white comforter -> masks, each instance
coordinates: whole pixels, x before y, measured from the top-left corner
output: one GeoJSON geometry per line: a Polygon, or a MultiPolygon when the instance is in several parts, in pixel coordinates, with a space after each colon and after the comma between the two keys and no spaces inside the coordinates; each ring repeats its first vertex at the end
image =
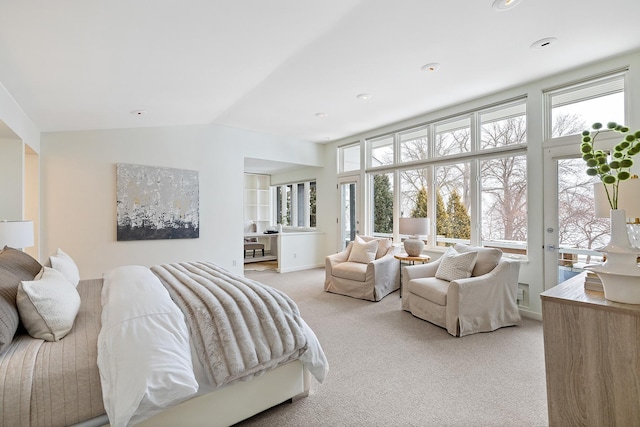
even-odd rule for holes
{"type": "MultiPolygon", "coordinates": [[[[196,354],[183,313],[173,301],[158,277],[149,268],[138,266],[124,266],[105,273],[102,297],[102,327],[98,341],[98,361],[106,411],[112,426],[124,426],[141,421],[170,406],[194,396],[200,387],[207,392],[217,385],[202,377],[203,366],[196,354]]],[[[314,333],[303,320],[299,319],[306,341],[306,350],[299,359],[321,383],[328,372],[328,363],[314,333]]]]}
{"type": "Polygon", "coordinates": [[[167,407],[186,399],[197,392],[198,386],[193,371],[188,330],[182,313],[171,299],[167,291],[156,276],[147,268],[139,266],[128,266],[115,269],[105,274],[102,295],[102,327],[98,339],[98,359],[105,409],[112,426],[118,427],[141,421],[167,407]]]}

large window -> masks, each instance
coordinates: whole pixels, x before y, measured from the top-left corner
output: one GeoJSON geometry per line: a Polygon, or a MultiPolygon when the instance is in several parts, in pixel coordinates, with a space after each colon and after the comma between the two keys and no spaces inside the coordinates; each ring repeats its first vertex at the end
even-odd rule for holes
{"type": "Polygon", "coordinates": [[[403,217],[427,217],[431,219],[428,245],[450,246],[458,242],[499,247],[506,252],[525,254],[527,245],[527,214],[526,109],[525,99],[521,99],[485,108],[456,117],[383,136],[367,141],[370,163],[367,171],[371,179],[373,193],[371,209],[374,234],[385,235],[391,228],[389,217],[395,203],[399,203],[394,222],[403,217]]]}
{"type": "Polygon", "coordinates": [[[527,182],[526,155],[511,155],[480,161],[481,204],[482,208],[481,221],[481,238],[484,245],[496,246],[513,244],[517,245],[527,241],[527,182]]]}
{"type": "Polygon", "coordinates": [[[393,173],[372,174],[372,188],[373,192],[372,201],[372,212],[373,230],[374,234],[382,236],[392,236],[393,230],[393,173]]]}
{"type": "Polygon", "coordinates": [[[286,227],[305,228],[316,228],[316,181],[309,181],[297,183],[287,184],[273,187],[275,202],[275,217],[278,224],[281,224],[286,227]]]}
{"type": "Polygon", "coordinates": [[[471,190],[470,181],[470,162],[465,162],[436,167],[435,173],[436,179],[435,189],[436,193],[436,243],[442,245],[451,245],[455,243],[464,243],[469,244],[471,240],[471,207],[470,194],[471,190]]]}
{"type": "Polygon", "coordinates": [[[400,162],[409,162],[428,159],[429,155],[428,151],[429,147],[428,143],[429,139],[428,132],[430,127],[427,126],[399,133],[400,145],[400,162]]]}
{"type": "Polygon", "coordinates": [[[369,141],[370,163],[372,167],[390,165],[394,163],[394,139],[393,135],[380,138],[369,141]]]}
{"type": "Polygon", "coordinates": [[[339,171],[340,173],[360,170],[360,144],[354,144],[349,146],[339,147],[339,171]]]}
{"type": "Polygon", "coordinates": [[[614,121],[620,123],[625,123],[624,93],[624,75],[619,73],[614,75],[592,80],[587,82],[547,92],[547,101],[550,112],[550,118],[547,133],[550,138],[579,134],[582,130],[587,129],[595,122],[605,122],[614,121]]]}
{"type": "Polygon", "coordinates": [[[455,154],[466,153],[470,151],[471,134],[470,130],[471,121],[470,117],[465,117],[441,123],[435,125],[435,150],[436,156],[446,156],[455,154]]]}
{"type": "Polygon", "coordinates": [[[480,147],[481,150],[498,148],[516,144],[526,143],[526,124],[525,105],[521,103],[514,104],[484,111],[479,114],[481,128],[480,147]]]}
{"type": "MultiPolygon", "coordinates": [[[[610,227],[608,218],[599,218],[595,216],[593,184],[598,180],[586,174],[584,161],[579,150],[582,130],[589,129],[594,122],[606,123],[612,121],[626,125],[625,96],[625,70],[545,92],[545,99],[547,110],[545,129],[549,147],[570,147],[572,151],[564,149],[561,156],[553,160],[557,167],[557,241],[558,283],[578,273],[586,263],[601,261],[601,254],[595,250],[605,245],[610,240],[610,227]]],[[[607,150],[620,141],[619,135],[611,131],[604,131],[598,138],[601,149],[607,150]]]]}

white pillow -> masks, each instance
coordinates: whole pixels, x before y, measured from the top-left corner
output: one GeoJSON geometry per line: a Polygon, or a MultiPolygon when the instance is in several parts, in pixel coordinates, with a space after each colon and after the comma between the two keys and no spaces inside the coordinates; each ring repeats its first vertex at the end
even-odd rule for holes
{"type": "Polygon", "coordinates": [[[75,287],[66,279],[62,273],[54,269],[44,267],[42,278],[31,281],[22,281],[18,287],[16,302],[21,320],[30,336],[48,341],[58,341],[68,334],[72,328],[80,306],[80,297],[75,287]]]}
{"type": "Polygon", "coordinates": [[[458,253],[453,247],[449,247],[449,249],[442,255],[435,277],[443,280],[452,281],[470,277],[478,256],[478,252],[472,252],[458,253]]]}
{"type": "Polygon", "coordinates": [[[71,257],[60,249],[58,248],[54,254],[50,256],[50,260],[52,268],[61,272],[67,279],[70,282],[75,286],[77,286],[80,279],[79,272],[77,266],[71,257]]]}
{"type": "Polygon", "coordinates": [[[351,249],[348,260],[349,262],[366,263],[364,264],[374,261],[375,259],[379,243],[378,240],[373,240],[366,242],[357,235],[351,249]]]}

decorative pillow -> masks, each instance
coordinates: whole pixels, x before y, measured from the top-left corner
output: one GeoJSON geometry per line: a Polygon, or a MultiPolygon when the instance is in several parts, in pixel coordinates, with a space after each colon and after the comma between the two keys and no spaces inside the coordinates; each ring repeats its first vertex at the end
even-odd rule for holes
{"type": "Polygon", "coordinates": [[[4,248],[0,253],[0,271],[9,271],[20,278],[22,280],[31,280],[39,273],[42,268],[41,264],[27,253],[16,249],[5,246],[4,248]]]}
{"type": "Polygon", "coordinates": [[[451,246],[442,256],[437,270],[435,276],[436,278],[449,281],[457,280],[470,277],[478,256],[478,252],[468,252],[460,254],[451,246]]]}
{"type": "Polygon", "coordinates": [[[356,236],[357,239],[361,239],[361,242],[369,242],[374,240],[378,241],[378,250],[377,248],[375,259],[379,259],[386,255],[387,252],[392,245],[393,244],[392,240],[386,238],[382,238],[367,236],[356,236]]]}
{"type": "Polygon", "coordinates": [[[29,255],[21,251],[12,248],[6,247],[0,251],[0,354],[4,352],[12,341],[20,322],[18,309],[16,303],[16,298],[19,284],[21,280],[32,280],[43,267],[29,255]]]}
{"type": "Polygon", "coordinates": [[[379,243],[376,239],[366,242],[358,236],[356,236],[351,249],[348,260],[350,262],[365,263],[365,264],[375,260],[376,255],[379,243]]]}
{"type": "Polygon", "coordinates": [[[68,281],[62,273],[54,269],[44,267],[43,275],[39,280],[23,281],[19,284],[16,300],[21,320],[31,337],[52,341],[58,341],[68,334],[72,328],[80,306],[80,297],[74,285],[68,281]]]}
{"type": "Polygon", "coordinates": [[[3,271],[0,267],[0,354],[3,353],[12,341],[19,324],[19,316],[16,304],[16,299],[17,289],[21,279],[9,271],[3,271]]]}
{"type": "Polygon", "coordinates": [[[472,272],[473,277],[481,276],[490,272],[497,266],[501,259],[503,253],[500,249],[469,246],[461,244],[456,244],[454,247],[458,253],[473,252],[478,252],[478,257],[472,272]]]}
{"type": "Polygon", "coordinates": [[[379,242],[377,251],[376,255],[376,259],[382,258],[382,257],[386,255],[387,252],[391,247],[393,243],[391,239],[382,238],[377,241],[379,242]]]}
{"type": "Polygon", "coordinates": [[[50,256],[50,260],[52,268],[62,273],[67,279],[70,282],[75,286],[77,286],[80,280],[79,271],[76,264],[70,256],[58,248],[54,254],[50,256]]]}

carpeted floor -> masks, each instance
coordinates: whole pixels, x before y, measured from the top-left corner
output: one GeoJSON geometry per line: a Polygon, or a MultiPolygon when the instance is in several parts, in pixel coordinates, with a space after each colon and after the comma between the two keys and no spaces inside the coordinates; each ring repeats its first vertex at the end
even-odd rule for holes
{"type": "Polygon", "coordinates": [[[500,329],[494,332],[454,338],[443,329],[416,318],[400,309],[398,291],[376,303],[323,292],[324,268],[281,274],[270,271],[247,271],[246,276],[282,290],[294,299],[299,306],[303,316],[319,338],[330,364],[330,372],[324,383],[319,385],[313,378],[309,397],[273,408],[239,424],[244,426],[548,426],[547,416],[542,323],[524,318],[521,326],[500,329]]]}

